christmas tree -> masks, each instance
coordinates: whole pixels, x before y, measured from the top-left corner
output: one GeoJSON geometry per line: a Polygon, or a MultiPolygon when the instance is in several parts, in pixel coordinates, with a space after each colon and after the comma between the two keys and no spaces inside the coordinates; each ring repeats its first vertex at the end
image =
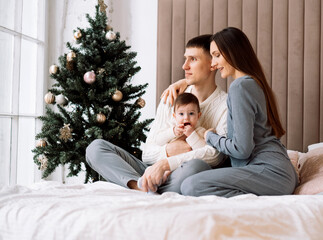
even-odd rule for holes
{"type": "Polygon", "coordinates": [[[59,64],[50,66],[50,75],[56,82],[44,97],[47,104],[45,116],[40,117],[43,124],[41,132],[35,136],[38,141],[34,150],[34,161],[43,172],[43,178],[49,176],[58,166],[67,164],[69,170],[68,177],[78,175],[84,164],[86,171],[85,182],[100,180],[100,176],[86,163],[85,156],[86,147],[95,139],[100,138],[109,141],[133,154],[137,157],[141,158],[140,144],[146,140],[145,132],[152,120],[139,121],[140,109],[145,106],[145,101],[141,97],[145,92],[144,90],[148,84],[134,86],[130,83],[134,75],[140,70],[135,61],[136,53],[128,51],[130,47],[126,45],[125,41],[120,40],[120,34],[107,25],[106,6],[103,1],[99,0],[94,19],[86,14],[90,27],[85,29],[78,28],[74,32],[75,46],[68,42],[66,46],[70,51],[59,57],[59,64]],[[57,106],[57,112],[49,107],[50,103],[57,106]]]}

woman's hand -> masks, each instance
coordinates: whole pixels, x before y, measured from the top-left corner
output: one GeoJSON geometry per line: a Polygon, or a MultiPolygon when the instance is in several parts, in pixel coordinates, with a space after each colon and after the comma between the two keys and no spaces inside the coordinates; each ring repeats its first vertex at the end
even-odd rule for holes
{"type": "Polygon", "coordinates": [[[185,79],[182,79],[172,84],[162,93],[161,98],[162,99],[164,99],[164,103],[166,103],[167,99],[168,98],[169,98],[169,102],[172,106],[174,102],[178,95],[179,94],[183,93],[187,87],[188,86],[185,79]]]}
{"type": "Polygon", "coordinates": [[[162,184],[164,175],[164,173],[170,169],[167,159],[163,159],[158,161],[147,169],[142,177],[142,187],[143,191],[147,192],[149,190],[153,192],[157,192],[157,187],[162,184]]]}
{"type": "Polygon", "coordinates": [[[216,131],[212,128],[209,129],[204,132],[204,137],[205,141],[208,139],[206,139],[208,132],[214,132],[216,131]]]}

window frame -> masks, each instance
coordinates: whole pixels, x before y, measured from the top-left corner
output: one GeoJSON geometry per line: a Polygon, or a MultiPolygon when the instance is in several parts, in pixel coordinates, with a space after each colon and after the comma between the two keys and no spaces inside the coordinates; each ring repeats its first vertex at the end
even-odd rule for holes
{"type": "MultiPolygon", "coordinates": [[[[32,37],[22,33],[23,0],[15,0],[14,19],[14,29],[10,29],[0,25],[0,32],[8,34],[13,37],[13,49],[12,53],[13,63],[11,75],[12,79],[11,91],[11,107],[10,112],[0,112],[0,118],[10,118],[11,123],[10,136],[10,159],[5,159],[5,161],[9,161],[9,179],[5,179],[5,183],[9,185],[19,184],[23,184],[23,182],[17,182],[18,178],[18,146],[19,131],[24,131],[23,129],[19,129],[19,120],[23,118],[32,118],[35,122],[34,137],[41,129],[41,121],[37,118],[44,114],[44,102],[43,98],[45,91],[47,88],[47,81],[48,75],[46,69],[48,69],[47,57],[48,35],[47,31],[48,21],[48,0],[38,0],[37,23],[37,37],[32,37]],[[36,60],[37,64],[36,71],[36,96],[35,111],[31,114],[19,113],[19,97],[21,55],[22,57],[21,48],[22,40],[23,40],[37,44],[37,54],[36,60]]],[[[33,182],[39,181],[41,178],[41,172],[33,162],[33,159],[28,159],[33,165],[33,182]]],[[[19,177],[20,179],[24,179],[24,175],[19,177]]],[[[31,176],[29,171],[26,176],[31,176]]]]}

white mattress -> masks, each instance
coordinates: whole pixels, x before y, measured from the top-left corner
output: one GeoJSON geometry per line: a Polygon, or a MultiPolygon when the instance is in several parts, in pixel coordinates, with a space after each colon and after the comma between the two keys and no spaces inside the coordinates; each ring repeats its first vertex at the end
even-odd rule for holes
{"type": "Polygon", "coordinates": [[[244,195],[228,199],[214,196],[196,197],[187,197],[174,193],[166,193],[157,196],[123,188],[107,182],[97,182],[93,184],[65,185],[55,182],[42,181],[27,187],[22,186],[4,187],[0,188],[0,239],[8,240],[12,239],[26,240],[73,239],[77,240],[124,239],[177,239],[271,239],[323,239],[323,195],[304,196],[266,196],[258,197],[252,194],[244,195]]]}

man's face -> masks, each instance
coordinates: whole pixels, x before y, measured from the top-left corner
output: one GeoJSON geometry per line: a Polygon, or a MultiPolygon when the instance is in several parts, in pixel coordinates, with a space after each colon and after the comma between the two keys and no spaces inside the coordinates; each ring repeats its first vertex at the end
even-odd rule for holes
{"type": "Polygon", "coordinates": [[[203,50],[202,48],[193,47],[191,48],[186,48],[185,55],[184,53],[185,61],[182,67],[185,72],[185,76],[187,84],[190,85],[197,85],[204,82],[204,80],[208,78],[210,76],[211,72],[211,63],[212,59],[210,55],[203,50]]]}

